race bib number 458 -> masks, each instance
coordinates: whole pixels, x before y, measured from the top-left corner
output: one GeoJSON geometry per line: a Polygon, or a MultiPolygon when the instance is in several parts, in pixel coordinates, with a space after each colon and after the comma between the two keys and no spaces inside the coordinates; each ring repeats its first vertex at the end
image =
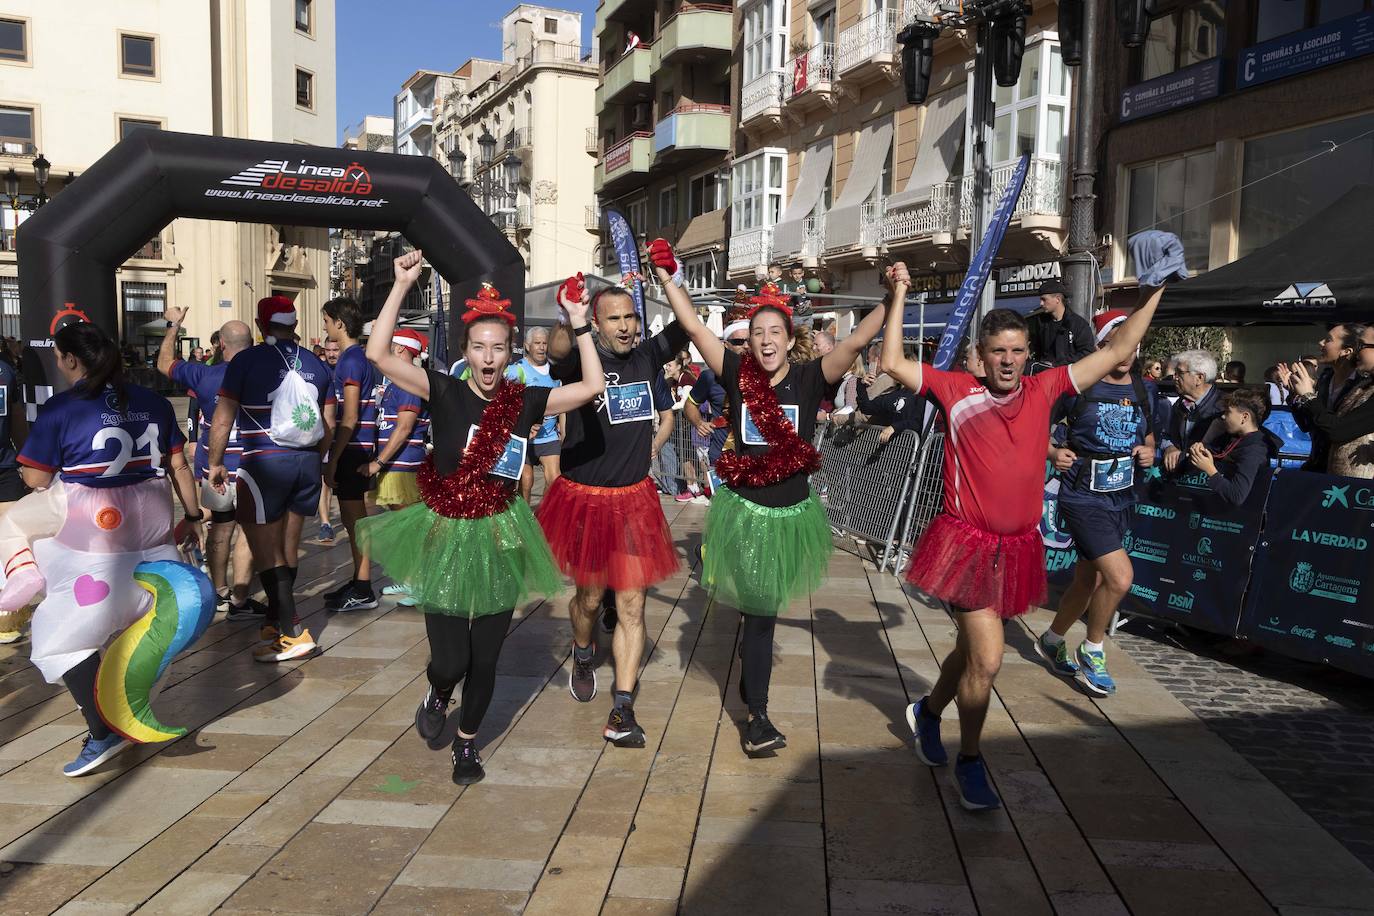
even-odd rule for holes
{"type": "Polygon", "coordinates": [[[617,424],[652,420],[653,414],[653,406],[649,382],[634,382],[620,385],[608,386],[605,392],[606,403],[610,424],[617,424]]]}

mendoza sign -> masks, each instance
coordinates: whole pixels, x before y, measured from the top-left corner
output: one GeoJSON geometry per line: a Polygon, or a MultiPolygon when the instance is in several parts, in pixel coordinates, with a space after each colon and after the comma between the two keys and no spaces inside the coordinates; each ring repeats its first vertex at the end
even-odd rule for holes
{"type": "Polygon", "coordinates": [[[1215,58],[1148,81],[1128,87],[1121,94],[1120,119],[1124,122],[1162,113],[1216,97],[1220,93],[1221,77],[1221,59],[1215,58]]]}
{"type": "Polygon", "coordinates": [[[1374,570],[1370,560],[1369,545],[1374,542],[1374,482],[1312,473],[1282,473],[1269,494],[1268,525],[1257,550],[1253,579],[1241,624],[1241,634],[1284,655],[1319,662],[1368,676],[1374,673],[1374,570]]]}
{"type": "Polygon", "coordinates": [[[1312,29],[1287,35],[1246,49],[1240,55],[1237,78],[1237,88],[1245,88],[1364,56],[1374,51],[1374,12],[1366,12],[1347,17],[1312,29]]]}

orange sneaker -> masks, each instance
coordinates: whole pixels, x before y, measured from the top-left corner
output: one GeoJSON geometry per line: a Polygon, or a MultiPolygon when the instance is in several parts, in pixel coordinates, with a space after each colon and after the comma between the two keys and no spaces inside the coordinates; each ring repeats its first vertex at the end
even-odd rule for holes
{"type": "Polygon", "coordinates": [[[304,630],[298,637],[280,635],[270,644],[261,646],[254,650],[253,656],[255,661],[267,663],[281,662],[306,657],[314,653],[317,647],[308,630],[304,630]]]}

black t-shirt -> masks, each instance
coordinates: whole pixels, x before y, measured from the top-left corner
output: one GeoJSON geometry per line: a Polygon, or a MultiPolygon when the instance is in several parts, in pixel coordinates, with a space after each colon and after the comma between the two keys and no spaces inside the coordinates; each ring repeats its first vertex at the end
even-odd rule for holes
{"type": "MultiPolygon", "coordinates": [[[[598,348],[606,383],[606,392],[584,406],[566,414],[566,436],[560,461],[561,472],[573,481],[587,486],[620,487],[635,485],[649,475],[656,405],[654,395],[655,383],[664,364],[688,344],[688,336],[676,320],[658,334],[645,340],[623,358],[598,348]]],[[[582,380],[581,354],[574,348],[567,357],[552,363],[552,377],[566,384],[582,380]]]]}
{"type": "MultiPolygon", "coordinates": [[[[811,442],[814,437],[816,414],[827,387],[820,357],[799,365],[791,365],[786,375],[773,389],[786,417],[794,419],[798,434],[804,441],[811,442]]],[[[727,350],[724,355],[720,384],[725,390],[729,405],[728,413],[736,450],[745,455],[767,453],[769,446],[747,443],[744,434],[744,407],[739,378],[741,363],[740,355],[727,350]]],[[[772,485],[759,488],[744,486],[734,489],[740,496],[758,505],[774,508],[793,506],[809,497],[810,489],[807,475],[798,473],[772,485]]],[[[749,440],[758,442],[757,431],[755,426],[749,440]]]]}
{"type": "MultiPolygon", "coordinates": [[[[438,473],[446,476],[457,469],[474,426],[480,423],[489,402],[480,397],[465,380],[459,380],[446,373],[427,369],[430,387],[428,406],[435,468],[438,473]]],[[[542,422],[551,388],[526,386],[523,393],[523,407],[512,431],[512,438],[522,431],[527,434],[534,425],[542,422]]],[[[517,479],[502,477],[502,481],[514,489],[517,479]]],[[[518,476],[520,466],[511,462],[518,476]]],[[[531,447],[526,440],[526,449],[531,447]]]]}

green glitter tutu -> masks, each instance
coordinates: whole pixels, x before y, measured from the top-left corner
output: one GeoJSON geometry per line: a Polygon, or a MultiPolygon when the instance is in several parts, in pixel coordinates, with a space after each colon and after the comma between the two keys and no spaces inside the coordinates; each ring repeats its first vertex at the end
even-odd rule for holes
{"type": "Polygon", "coordinates": [[[532,595],[552,596],[562,589],[562,580],[541,529],[527,503],[517,497],[504,512],[478,519],[454,518],[439,515],[422,502],[398,511],[382,513],[357,522],[358,545],[397,582],[405,583],[423,612],[472,617],[499,613],[524,604],[532,595]]]}
{"type": "Polygon", "coordinates": [[[829,525],[823,508],[814,493],[792,507],[772,508],[752,503],[723,486],[714,493],[706,521],[702,581],[720,601],[751,615],[775,616],[792,601],[817,589],[825,575],[832,546],[829,525]]]}

